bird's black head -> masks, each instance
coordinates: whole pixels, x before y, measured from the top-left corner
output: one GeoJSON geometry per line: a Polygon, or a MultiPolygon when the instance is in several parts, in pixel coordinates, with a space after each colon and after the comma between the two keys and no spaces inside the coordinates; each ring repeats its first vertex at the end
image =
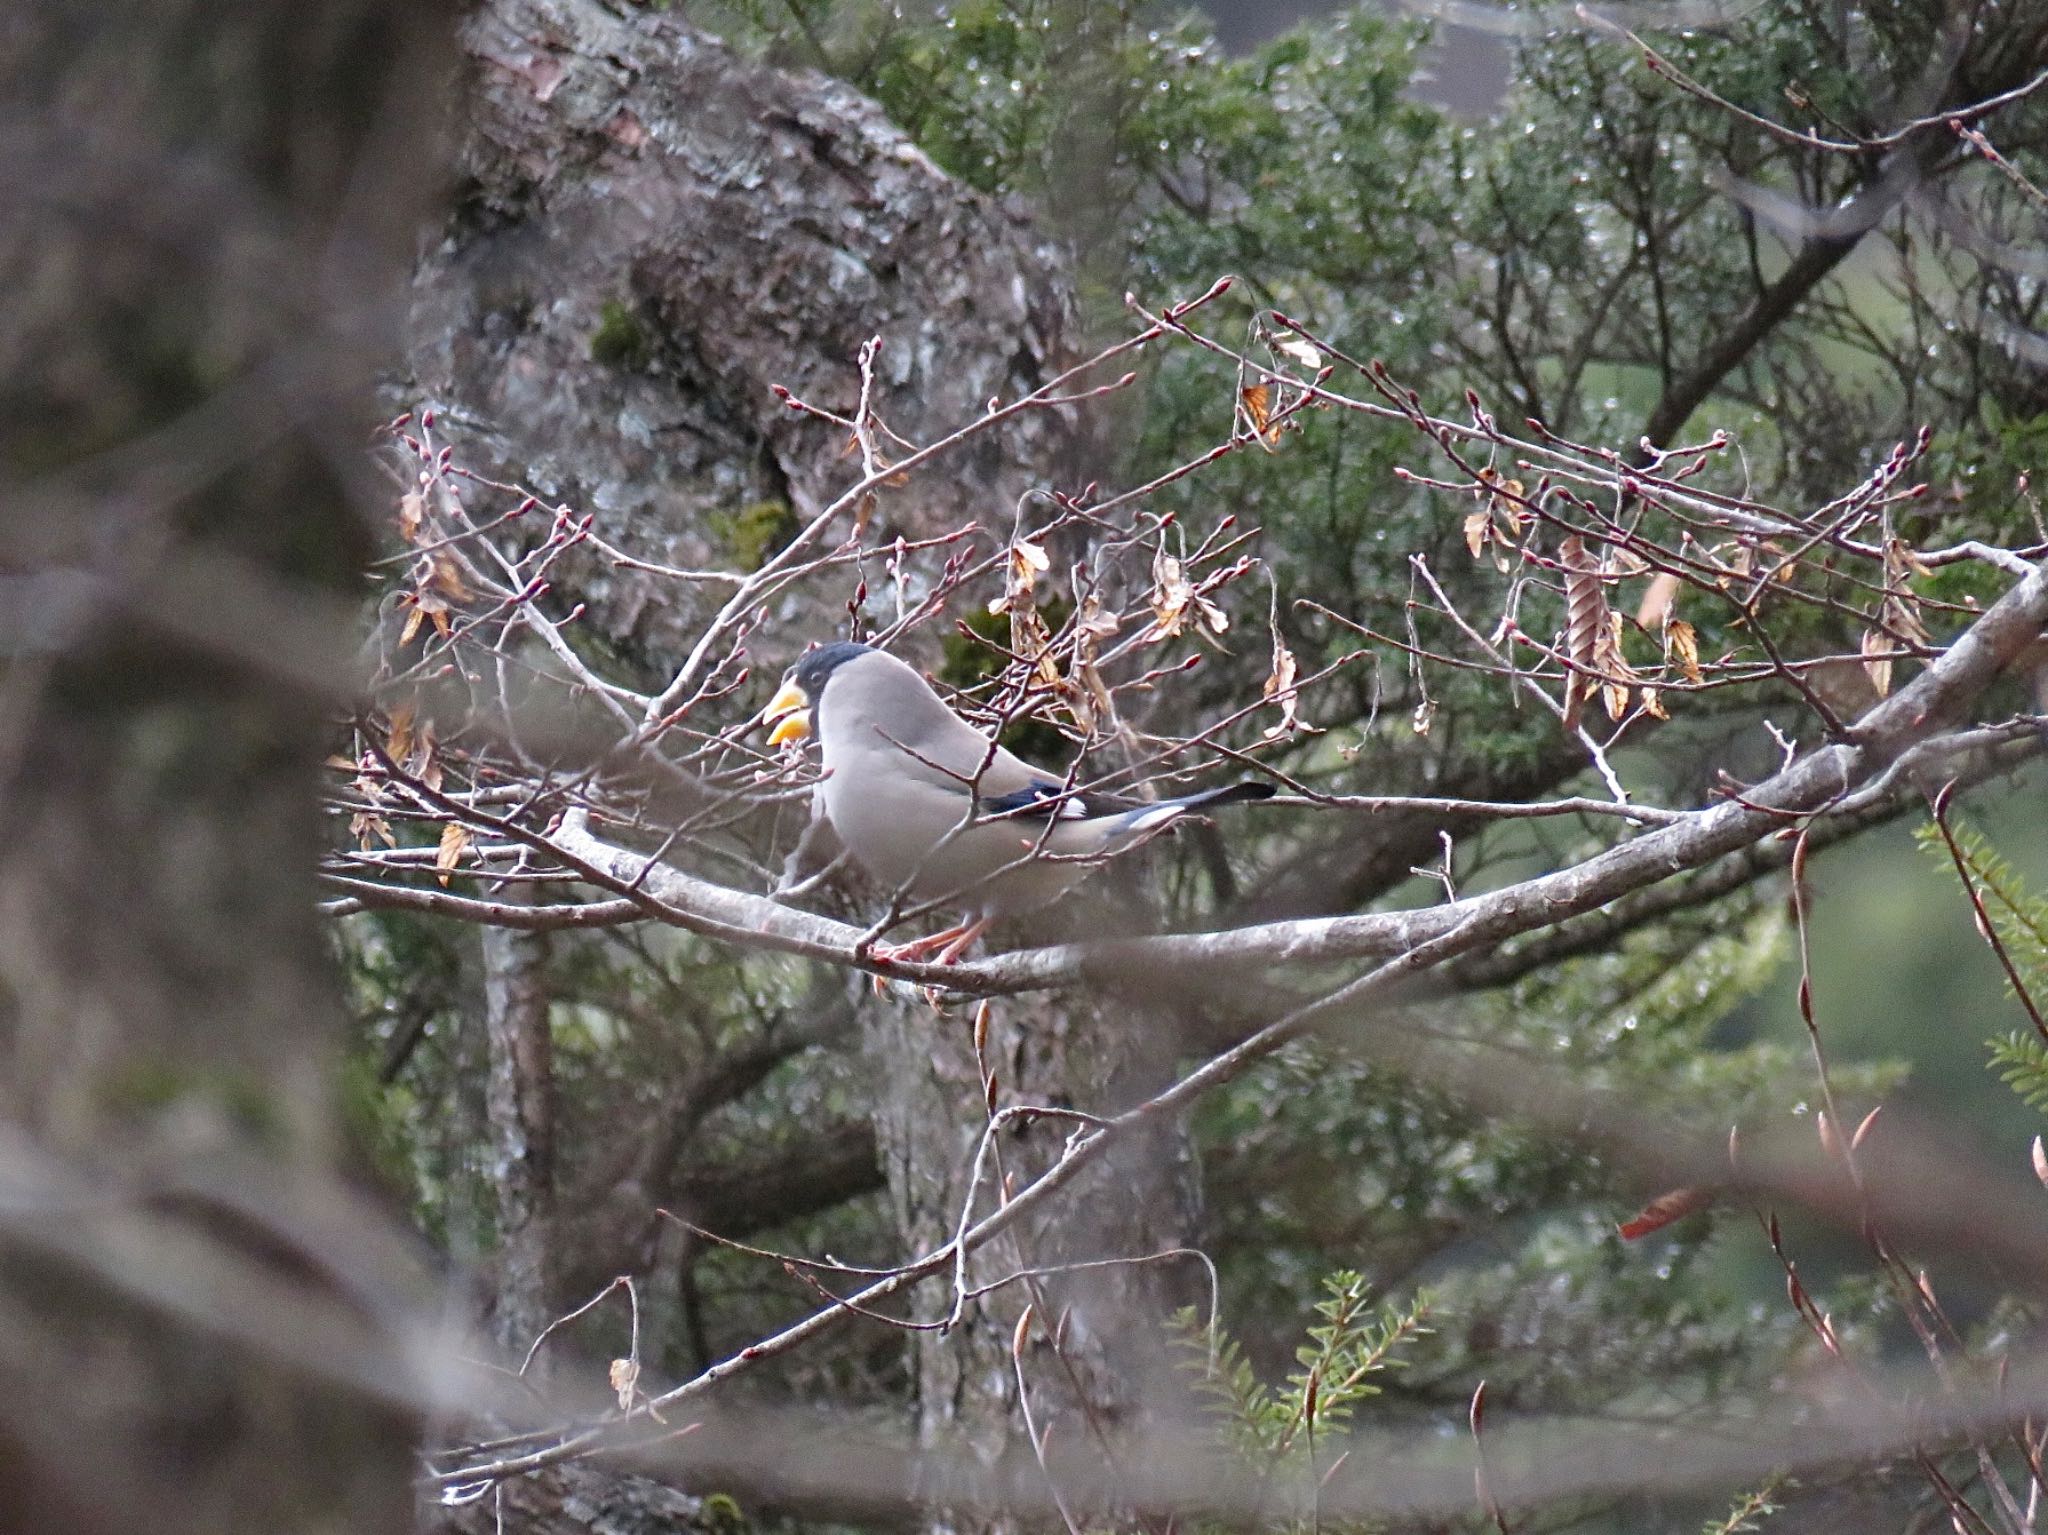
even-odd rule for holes
{"type": "Polygon", "coordinates": [[[814,704],[820,698],[825,684],[833,672],[859,656],[870,653],[871,647],[853,642],[836,642],[817,647],[803,656],[793,669],[793,679],[806,698],[814,704]]]}

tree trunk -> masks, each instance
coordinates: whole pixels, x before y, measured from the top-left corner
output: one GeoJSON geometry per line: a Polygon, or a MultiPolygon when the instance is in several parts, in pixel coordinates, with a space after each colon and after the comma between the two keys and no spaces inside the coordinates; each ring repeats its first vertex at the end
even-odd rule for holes
{"type": "MultiPolygon", "coordinates": [[[[550,1270],[554,1184],[555,1099],[546,966],[548,945],[544,934],[486,927],[481,934],[489,1072],[487,1103],[493,1143],[492,1178],[497,1197],[498,1247],[492,1333],[511,1358],[522,1357],[555,1314],[550,1270]]],[[[534,1365],[543,1368],[545,1353],[534,1365]]]]}
{"type": "MultiPolygon", "coordinates": [[[[1022,219],[950,181],[867,101],[835,81],[751,65],[663,9],[610,10],[592,0],[492,0],[476,9],[463,34],[470,66],[457,216],[416,282],[405,404],[432,402],[459,463],[512,478],[599,520],[604,536],[675,567],[727,569],[757,561],[851,481],[845,432],[785,407],[770,386],[844,413],[858,400],[856,355],[870,337],[882,337],[874,406],[906,438],[923,441],[973,420],[991,398],[1016,399],[1060,366],[1068,303],[1054,250],[1022,219]]],[[[870,539],[934,534],[972,516],[1007,529],[1018,493],[1046,479],[1072,432],[1061,411],[1031,412],[882,496],[870,539]]],[[[724,587],[706,589],[592,560],[556,583],[591,605],[581,624],[654,674],[676,662],[724,587]]],[[[845,592],[803,594],[752,647],[766,668],[843,618],[845,592]]]]}
{"type": "MultiPolygon", "coordinates": [[[[920,1444],[933,1449],[969,1448],[985,1466],[1031,1456],[1021,1409],[1027,1401],[1033,1429],[1054,1437],[1069,1456],[1080,1446],[1106,1456],[1111,1439],[1141,1427],[1179,1396],[1168,1381],[1167,1316],[1207,1297],[1190,1259],[1083,1270],[1061,1266],[1162,1254],[1186,1246],[1199,1221],[1199,1187],[1188,1142],[1177,1125],[1123,1142],[1073,1187],[1051,1213],[1018,1226],[974,1257],[966,1277],[970,1289],[1027,1268],[1051,1272],[969,1304],[960,1327],[916,1334],[920,1444]],[[1035,1318],[1016,1357],[1017,1327],[1027,1304],[1035,1318]]],[[[928,1251],[953,1237],[968,1190],[968,1174],[985,1126],[982,1103],[1051,1105],[1097,1115],[1116,1114],[1166,1084],[1173,1034],[1164,1021],[1099,997],[1064,996],[998,1001],[978,1059],[971,1008],[939,1016],[927,1007],[898,1005],[876,1011],[866,1034],[881,1095],[875,1109],[895,1218],[907,1254],[928,1251]]],[[[977,1218],[996,1208],[1003,1185],[1020,1188],[1058,1157],[1076,1122],[1046,1117],[1001,1139],[977,1195],[977,1218]]],[[[922,1321],[942,1320],[954,1303],[951,1287],[936,1282],[923,1291],[915,1315],[922,1321]]],[[[949,1512],[944,1486],[927,1489],[939,1529],[1008,1527],[966,1522],[949,1512]]]]}
{"type": "Polygon", "coordinates": [[[412,1380],[393,1333],[408,1304],[382,1228],[346,1191],[332,1109],[341,1014],[313,906],[311,872],[321,842],[316,774],[329,719],[350,700],[351,592],[364,546],[345,482],[361,468],[369,379],[436,176],[423,103],[447,54],[448,16],[411,0],[258,0],[230,7],[166,0],[102,7],[30,0],[1,24],[0,272],[9,296],[0,334],[0,796],[0,1112],[7,1144],[0,1261],[0,1527],[24,1530],[399,1530],[409,1525],[412,1380]]]}
{"type": "MultiPolygon", "coordinates": [[[[881,338],[874,399],[879,416],[910,442],[931,441],[1045,381],[1066,362],[1072,303],[1058,250],[1010,211],[950,181],[870,104],[837,82],[750,64],[665,11],[617,13],[588,0],[489,0],[464,37],[473,64],[459,214],[416,283],[409,404],[432,403],[458,461],[597,517],[602,534],[640,556],[683,567],[744,565],[853,478],[844,433],[787,409],[770,386],[845,414],[859,397],[858,349],[881,338]]],[[[875,1093],[875,1136],[905,1257],[951,1235],[985,1112],[969,1019],[899,996],[877,999],[854,987],[875,1093]]],[[[1168,1266],[1049,1277],[1039,1289],[1053,1323],[1067,1316],[1062,1360],[1040,1338],[1025,1357],[1037,1413],[1068,1443],[1130,1412],[1156,1363],[1157,1318],[1187,1277],[1168,1266]]],[[[1001,1099],[1113,1112],[1163,1077],[1171,1050],[1143,1025],[1072,999],[1002,1003],[990,1046],[1001,1099]]],[[[881,495],[869,542],[932,536],[971,518],[1006,533],[1025,492],[1075,476],[1090,445],[1066,411],[1032,412],[881,495]]],[[[1132,1145],[1069,1203],[1059,1224],[1017,1234],[976,1270],[1133,1254],[1178,1245],[1192,1225],[1193,1183],[1182,1138],[1132,1145]]],[[[926,1443],[1021,1446],[1010,1336],[1027,1293],[1010,1291],[952,1335],[914,1334],[917,1427],[926,1443]]],[[[656,683],[678,662],[708,611],[700,589],[594,561],[558,572],[556,597],[656,683]]],[[[841,625],[854,572],[838,587],[791,594],[748,641],[762,677],[841,625]]],[[[1047,1122],[1002,1150],[1016,1176],[1055,1152],[1071,1126],[1047,1122]]],[[[592,1526],[597,1508],[565,1499],[556,1529],[592,1526]]]]}

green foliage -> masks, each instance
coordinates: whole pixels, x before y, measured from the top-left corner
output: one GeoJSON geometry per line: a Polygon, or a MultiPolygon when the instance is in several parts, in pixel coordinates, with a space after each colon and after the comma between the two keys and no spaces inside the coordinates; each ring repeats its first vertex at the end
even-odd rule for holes
{"type": "MultiPolygon", "coordinates": [[[[2004,525],[2017,509],[2039,523],[2042,508],[2032,482],[2048,459],[2048,414],[2037,400],[1986,395],[1979,403],[1975,419],[1936,432],[1926,477],[1935,492],[1902,527],[1902,532],[1925,544],[1949,543],[1981,535],[1976,530],[2004,525]]],[[[1932,592],[1950,601],[1968,594],[1983,599],[1991,589],[1980,572],[1968,567],[1937,572],[1932,592]]]]}
{"type": "Polygon", "coordinates": [[[1008,643],[1010,623],[1006,615],[978,607],[966,613],[955,631],[944,636],[941,645],[941,662],[938,673],[939,680],[951,689],[964,690],[980,686],[999,674],[1001,669],[1001,647],[1008,643]]]}
{"type": "Polygon", "coordinates": [[[1781,1509],[1782,1505],[1775,1500],[1779,1495],[1782,1479],[1773,1479],[1759,1488],[1738,1497],[1723,1518],[1709,1519],[1703,1527],[1702,1535],[1742,1535],[1762,1529],[1764,1520],[1781,1509]]]}
{"type": "MultiPolygon", "coordinates": [[[[1937,825],[1929,823],[1915,834],[1924,851],[1955,872],[1982,905],[1984,917],[2027,995],[2036,1000],[2048,995],[2048,897],[2032,894],[2024,879],[1975,826],[1951,820],[1954,853],[1937,825]],[[1959,857],[1963,869],[1954,870],[1959,857]]],[[[2015,1030],[2003,1037],[1987,1041],[1993,1071],[2031,1108],[2048,1115],[2048,1045],[2035,1030],[2015,1030]]],[[[2008,975],[2009,992],[2014,978],[2008,975]]]]}
{"type": "MultiPolygon", "coordinates": [[[[1541,970],[1501,992],[1376,1019],[1357,1051],[1336,1042],[1294,1050],[1206,1102],[1196,1117],[1216,1256],[1232,1316],[1286,1317],[1332,1254],[1348,1254],[1381,1293],[1397,1293],[1427,1275],[1435,1332],[1406,1351],[1411,1367],[1386,1387],[1390,1406],[1454,1418],[1482,1374],[1502,1400],[1527,1408],[1658,1412],[1763,1380],[1801,1340],[1789,1309],[1761,1307],[1726,1254],[1751,1225],[1712,1211],[1630,1245],[1614,1229],[1652,1193],[1627,1155],[1552,1128],[1558,1087],[1628,1105],[1630,1115],[1714,1135],[1780,1120],[1810,1093],[1810,1062],[1791,1041],[1745,1038],[1728,1020],[1778,974],[1787,939],[1782,903],[1758,895],[1746,910],[1647,932],[1608,953],[1541,970]],[[1422,1082],[1499,1083],[1503,1071],[1520,1071],[1527,1115],[1422,1082]]],[[[1898,1085],[1896,1068],[1838,1061],[1834,1081],[1844,1102],[1867,1107],[1898,1085]]],[[[1238,1325],[1238,1344],[1262,1376],[1279,1371],[1292,1343],[1251,1322],[1238,1325]]]]}
{"type": "MultiPolygon", "coordinates": [[[[1156,305],[1237,273],[1239,289],[1204,322],[1234,342],[1258,305],[1296,314],[1354,357],[1380,357],[1432,407],[1453,407],[1469,385],[1507,422],[1532,414],[1566,435],[1632,447],[1651,410],[1788,256],[1787,240],[1716,183],[1825,208],[1857,192],[1864,172],[1854,157],[1802,151],[1740,126],[1721,108],[1670,86],[1606,33],[1566,26],[1525,39],[1494,123],[1464,124],[1414,98],[1428,28],[1360,7],[1290,32],[1239,58],[1222,53],[1198,18],[1130,0],[968,0],[927,13],[860,0],[754,0],[692,12],[755,50],[834,71],[872,95],[945,169],[987,191],[1031,197],[1075,251],[1103,327],[1120,326],[1124,291],[1156,305]]],[[[1902,291],[1852,263],[1777,325],[1709,398],[1689,436],[1729,427],[1743,445],[1701,483],[1798,507],[1835,496],[1922,420],[1941,433],[1936,472],[1971,491],[1902,508],[1898,532],[1914,540],[2014,526],[2024,512],[2007,493],[2043,419],[2039,383],[1940,307],[1948,294],[2029,325],[2026,294],[1929,231],[1899,232],[1881,259],[1927,277],[1902,291]]],[[[1224,505],[1263,533],[1286,598],[1305,594],[1383,629],[1397,626],[1415,553],[1480,613],[1498,596],[1461,547],[1460,508],[1391,475],[1397,463],[1436,467],[1409,427],[1313,412],[1276,454],[1236,453],[1164,493],[1157,504],[1192,518],[1224,505]]],[[[1850,13],[1802,0],[1653,40],[1672,64],[1746,110],[1820,126],[1882,123],[1941,42],[1939,14],[1916,0],[1891,0],[1850,13]]],[[[1490,677],[1442,678],[1439,715],[1459,728],[1421,744],[1400,733],[1413,699],[1390,668],[1380,728],[1348,759],[1303,745],[1292,768],[1333,787],[1419,776],[1510,775],[1543,726],[1489,708],[1490,677]]],[[[1132,480],[1195,456],[1229,430],[1233,381],[1210,357],[1174,347],[1147,353],[1143,413],[1125,439],[1132,480]]],[[[1354,644],[1349,632],[1291,613],[1284,620],[1306,667],[1354,644]]],[[[1689,611],[1709,653],[1746,643],[1725,612],[1689,611]]],[[[1999,128],[2022,164],[2038,163],[2042,126],[2005,118],[1999,128]]],[[[1219,665],[1194,705],[1207,708],[1244,687],[1244,665],[1219,665]]],[[[1958,171],[1987,209],[2017,195],[1992,172],[1958,171]]],[[[1535,632],[1552,616],[1535,590],[1521,622],[1535,632]]],[[[1829,648],[1854,648],[1856,635],[1838,623],[1829,648]]],[[[1458,642],[1421,619],[1424,643],[1458,642]]]]}
{"type": "Polygon", "coordinates": [[[1430,1302],[1420,1293],[1403,1305],[1370,1303],[1370,1283],[1357,1272],[1339,1271],[1325,1276],[1314,1310],[1320,1320],[1306,1328],[1306,1339],[1295,1349],[1295,1364],[1278,1385],[1265,1379],[1237,1341],[1219,1330],[1202,1327],[1193,1311],[1182,1312],[1174,1321],[1198,1387],[1216,1409],[1217,1425],[1227,1442],[1270,1477],[1288,1466],[1313,1466],[1318,1436],[1342,1430],[1359,1404],[1380,1393],[1379,1376],[1402,1365],[1401,1351],[1429,1332],[1430,1302]]]}
{"type": "MultiPolygon", "coordinates": [[[[2035,895],[2013,865],[1970,823],[1951,820],[1951,830],[1969,880],[1997,938],[2029,992],[2048,984],[2048,896],[2035,895]]],[[[1951,869],[1955,861],[1937,825],[1928,824],[1915,834],[1923,849],[1951,869]]]]}
{"type": "Polygon", "coordinates": [[[2048,1049],[2034,1033],[2015,1030],[2002,1038],[1995,1038],[1987,1042],[1993,1070],[2032,1109],[2048,1115],[2048,1049]]]}

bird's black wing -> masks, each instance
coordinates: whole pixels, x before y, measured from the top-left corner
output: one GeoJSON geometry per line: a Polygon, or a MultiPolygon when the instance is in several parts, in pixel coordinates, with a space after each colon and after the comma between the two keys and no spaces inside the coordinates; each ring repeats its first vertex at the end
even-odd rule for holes
{"type": "Polygon", "coordinates": [[[979,803],[983,816],[1006,815],[1019,820],[1043,820],[1055,817],[1070,819],[1119,814],[1139,807],[1140,803],[1110,795],[1070,791],[1061,784],[1044,780],[1034,780],[1025,787],[1007,794],[982,796],[979,803]]]}

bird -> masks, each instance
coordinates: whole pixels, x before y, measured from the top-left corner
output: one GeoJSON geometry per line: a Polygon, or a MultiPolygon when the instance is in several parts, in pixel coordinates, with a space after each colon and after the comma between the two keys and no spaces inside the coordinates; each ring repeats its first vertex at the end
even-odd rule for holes
{"type": "Polygon", "coordinates": [[[967,915],[959,925],[909,943],[874,947],[871,954],[890,963],[925,958],[952,964],[998,918],[1054,904],[1086,876],[1092,862],[1135,845],[1191,812],[1273,796],[1272,785],[1251,780],[1151,803],[1071,790],[1061,776],[1028,765],[958,715],[916,670],[894,655],[867,645],[840,641],[812,648],[798,660],[761,716],[771,747],[815,736],[825,771],[818,790],[824,817],[846,849],[878,882],[919,901],[951,905],[967,915]]]}

